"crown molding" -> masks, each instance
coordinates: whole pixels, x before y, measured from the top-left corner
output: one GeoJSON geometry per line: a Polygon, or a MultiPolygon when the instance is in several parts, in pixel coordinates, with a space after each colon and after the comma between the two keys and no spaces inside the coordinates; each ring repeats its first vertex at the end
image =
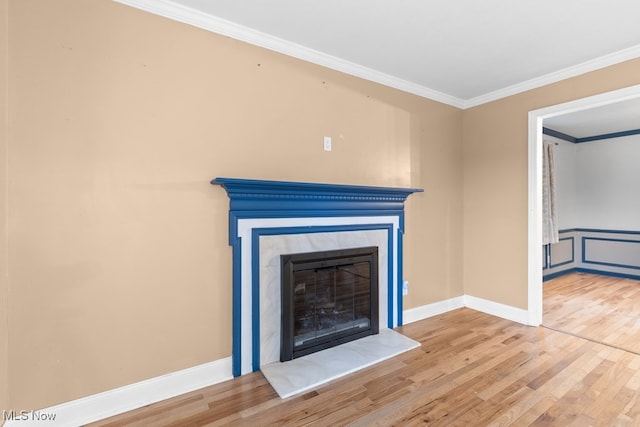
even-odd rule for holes
{"type": "Polygon", "coordinates": [[[640,57],[640,44],[589,61],[513,85],[466,100],[348,61],[220,18],[202,12],[169,0],[112,0],[115,2],[225,36],[325,67],[386,86],[462,109],[467,109],[507,97],[619,63],[640,57]]]}
{"type": "Polygon", "coordinates": [[[463,108],[464,104],[463,100],[409,81],[401,79],[319,51],[231,22],[176,3],[169,0],[112,0],[118,3],[124,4],[151,13],[251,44],[322,66],[357,77],[459,108],[463,108]]]}
{"type": "Polygon", "coordinates": [[[462,109],[465,109],[477,106],[540,87],[584,74],[613,65],[640,57],[640,45],[636,45],[607,55],[584,62],[580,64],[551,73],[520,83],[464,101],[462,109]]]}

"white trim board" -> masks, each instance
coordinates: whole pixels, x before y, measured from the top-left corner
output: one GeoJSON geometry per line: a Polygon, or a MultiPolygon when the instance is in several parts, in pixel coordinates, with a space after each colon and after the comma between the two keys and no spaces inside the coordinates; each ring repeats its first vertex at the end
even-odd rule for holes
{"type": "Polygon", "coordinates": [[[460,308],[468,308],[525,325],[532,325],[529,321],[529,315],[527,310],[514,307],[469,295],[462,295],[460,296],[434,303],[410,309],[404,310],[403,315],[404,324],[406,324],[432,317],[460,308]]]}
{"type": "Polygon", "coordinates": [[[97,421],[167,399],[232,379],[232,368],[231,357],[218,360],[135,383],[29,413],[15,412],[16,419],[5,421],[4,427],[13,427],[35,425],[43,425],[61,427],[74,427],[97,421]],[[38,421],[38,414],[55,416],[55,420],[38,421]]]}
{"type": "Polygon", "coordinates": [[[484,299],[468,295],[464,295],[465,307],[466,307],[488,314],[522,324],[527,325],[531,325],[529,322],[529,316],[527,310],[522,309],[484,299]]]}
{"type": "Polygon", "coordinates": [[[406,324],[432,317],[457,309],[465,307],[464,300],[464,296],[460,296],[429,304],[414,308],[403,310],[403,323],[406,324]]]}

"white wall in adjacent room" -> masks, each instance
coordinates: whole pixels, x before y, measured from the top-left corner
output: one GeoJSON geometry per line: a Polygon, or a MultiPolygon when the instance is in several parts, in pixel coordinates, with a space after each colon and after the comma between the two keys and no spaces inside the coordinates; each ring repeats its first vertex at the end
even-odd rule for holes
{"type": "Polygon", "coordinates": [[[576,199],[579,210],[581,227],[606,229],[629,230],[640,231],[640,135],[632,136],[577,144],[576,159],[576,170],[577,174],[576,199]]]}
{"type": "Polygon", "coordinates": [[[555,167],[560,229],[575,228],[590,228],[640,231],[640,134],[625,137],[575,144],[562,141],[556,146],[555,157],[555,167]]]}

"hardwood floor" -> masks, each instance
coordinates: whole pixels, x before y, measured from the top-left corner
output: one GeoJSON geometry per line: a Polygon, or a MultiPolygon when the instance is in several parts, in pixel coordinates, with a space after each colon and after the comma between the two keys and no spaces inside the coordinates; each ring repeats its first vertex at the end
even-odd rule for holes
{"type": "Polygon", "coordinates": [[[640,281],[628,279],[581,273],[574,273],[547,281],[543,286],[544,301],[543,322],[544,326],[640,354],[640,281]]]}
{"type": "Polygon", "coordinates": [[[281,400],[259,372],[219,384],[102,421],[93,426],[127,426],[140,425],[169,426],[240,425],[395,426],[526,426],[531,425],[582,426],[640,426],[640,356],[623,350],[542,327],[529,327],[465,308],[403,326],[398,331],[422,343],[421,347],[304,394],[281,400]]]}

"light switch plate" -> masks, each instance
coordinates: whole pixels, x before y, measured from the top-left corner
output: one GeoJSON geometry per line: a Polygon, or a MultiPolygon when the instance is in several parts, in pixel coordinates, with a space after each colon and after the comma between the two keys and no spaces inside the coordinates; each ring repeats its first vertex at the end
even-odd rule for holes
{"type": "Polygon", "coordinates": [[[332,147],[332,142],[331,137],[325,136],[323,142],[325,151],[331,151],[332,147]]]}

